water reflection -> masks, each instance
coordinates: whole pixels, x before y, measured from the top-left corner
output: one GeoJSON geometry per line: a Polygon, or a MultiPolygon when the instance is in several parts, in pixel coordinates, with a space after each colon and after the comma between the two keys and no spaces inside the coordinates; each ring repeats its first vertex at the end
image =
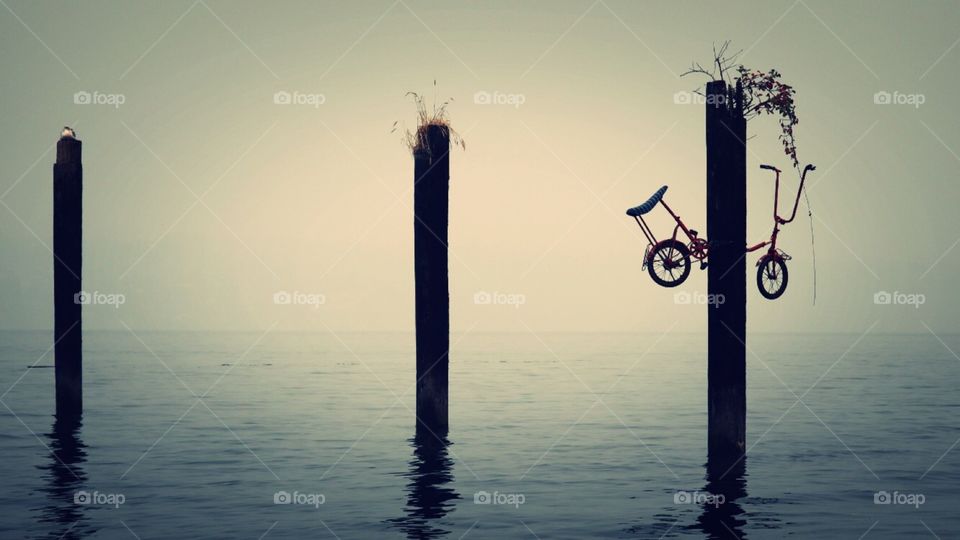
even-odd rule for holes
{"type": "Polygon", "coordinates": [[[49,463],[37,467],[43,472],[46,482],[41,491],[46,495],[47,503],[39,509],[38,523],[50,530],[44,538],[80,539],[95,532],[86,522],[87,518],[83,512],[83,506],[75,502],[75,495],[88,481],[82,465],[86,460],[86,447],[80,437],[82,422],[80,416],[58,416],[54,422],[50,433],[46,435],[51,453],[49,463]]]}
{"type": "Polygon", "coordinates": [[[714,539],[747,538],[743,530],[746,524],[744,509],[736,501],[747,496],[746,485],[746,456],[737,459],[709,458],[706,467],[706,481],[705,492],[711,495],[705,499],[696,527],[703,531],[705,538],[714,539]]]}
{"type": "Polygon", "coordinates": [[[433,432],[419,425],[412,441],[413,456],[409,464],[409,471],[405,476],[410,479],[406,487],[407,495],[407,503],[404,509],[405,517],[392,521],[410,539],[434,539],[448,535],[451,531],[442,527],[440,522],[454,507],[454,500],[462,498],[451,486],[453,479],[452,468],[453,462],[448,456],[447,448],[449,444],[445,431],[441,433],[433,432]]]}

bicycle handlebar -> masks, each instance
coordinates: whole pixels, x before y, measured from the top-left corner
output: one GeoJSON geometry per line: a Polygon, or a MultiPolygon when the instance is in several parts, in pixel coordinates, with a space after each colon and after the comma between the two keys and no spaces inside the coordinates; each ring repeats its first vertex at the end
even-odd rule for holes
{"type": "Polygon", "coordinates": [[[781,171],[775,167],[771,165],[761,164],[760,167],[762,169],[775,171],[779,173],[781,171]]]}

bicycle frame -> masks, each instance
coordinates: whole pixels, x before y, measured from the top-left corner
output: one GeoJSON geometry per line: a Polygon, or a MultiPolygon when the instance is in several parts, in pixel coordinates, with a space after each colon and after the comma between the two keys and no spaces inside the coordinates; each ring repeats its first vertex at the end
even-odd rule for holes
{"type": "MultiPolygon", "coordinates": [[[[679,231],[682,230],[685,236],[689,239],[690,243],[696,245],[700,239],[697,232],[688,228],[679,217],[670,207],[662,198],[659,202],[676,222],[671,238],[675,242],[679,231]]],[[[649,244],[647,249],[648,253],[652,247],[660,243],[656,238],[652,231],[641,216],[633,216],[647,239],[649,244]]],[[[691,255],[702,262],[707,256],[707,251],[704,246],[704,249],[693,250],[691,255]]],[[[645,263],[648,262],[649,255],[645,253],[645,263]]]]}
{"type": "Polygon", "coordinates": [[[795,219],[799,202],[799,198],[803,190],[806,175],[810,171],[816,168],[812,165],[808,164],[804,169],[801,175],[801,181],[797,193],[794,206],[789,219],[785,219],[778,215],[780,174],[782,171],[770,165],[761,165],[761,169],[771,170],[775,172],[775,182],[774,205],[773,215],[774,219],[774,227],[770,239],[751,246],[746,247],[746,252],[752,252],[760,249],[769,246],[767,252],[770,256],[778,258],[783,258],[777,250],[776,245],[777,238],[780,231],[780,226],[790,223],[795,219]]]}

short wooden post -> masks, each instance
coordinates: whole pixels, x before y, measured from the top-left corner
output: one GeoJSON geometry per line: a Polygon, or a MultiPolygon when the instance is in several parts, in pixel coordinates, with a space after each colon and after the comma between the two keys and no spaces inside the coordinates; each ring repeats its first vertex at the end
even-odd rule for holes
{"type": "Polygon", "coordinates": [[[706,125],[707,174],[706,197],[707,237],[710,243],[708,275],[708,295],[718,301],[708,306],[708,454],[715,457],[744,455],[745,449],[746,419],[746,364],[745,360],[746,290],[746,121],[742,112],[742,90],[729,88],[724,81],[714,81],[707,84],[706,125]]]}
{"type": "Polygon", "coordinates": [[[54,265],[54,314],[56,413],[58,417],[81,415],[82,411],[82,342],[81,319],[82,308],[81,285],[82,255],[82,143],[67,129],[57,144],[57,155],[53,170],[53,243],[54,265]]]}
{"type": "Polygon", "coordinates": [[[446,434],[448,425],[449,297],[448,282],[448,209],[450,130],[446,125],[429,124],[419,127],[417,135],[417,144],[413,151],[415,163],[414,214],[416,333],[416,363],[417,388],[416,407],[417,421],[431,431],[446,434]]]}

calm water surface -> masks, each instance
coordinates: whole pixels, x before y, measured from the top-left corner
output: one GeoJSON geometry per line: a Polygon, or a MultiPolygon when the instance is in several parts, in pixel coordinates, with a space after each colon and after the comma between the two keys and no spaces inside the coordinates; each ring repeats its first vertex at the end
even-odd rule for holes
{"type": "Polygon", "coordinates": [[[890,538],[959,536],[960,451],[949,451],[958,441],[960,362],[943,345],[960,352],[959,336],[866,335],[753,335],[748,360],[748,459],[736,467],[705,463],[705,335],[572,334],[455,334],[451,368],[451,427],[446,445],[414,434],[413,334],[367,334],[87,332],[85,343],[85,415],[80,423],[54,422],[48,332],[0,334],[0,454],[2,458],[2,538],[744,538],[890,538]],[[888,492],[895,504],[874,504],[877,492],[888,492]]]}

